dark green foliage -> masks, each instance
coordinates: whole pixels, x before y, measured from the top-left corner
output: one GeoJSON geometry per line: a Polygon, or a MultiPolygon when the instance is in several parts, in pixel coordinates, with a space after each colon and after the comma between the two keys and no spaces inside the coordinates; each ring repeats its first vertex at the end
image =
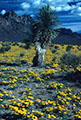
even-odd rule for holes
{"type": "Polygon", "coordinates": [[[51,47],[53,47],[53,44],[48,45],[51,47]]]}
{"type": "Polygon", "coordinates": [[[33,35],[34,34],[30,35],[22,41],[26,44],[25,48],[28,49],[29,49],[31,44],[32,44],[33,40],[33,35]]]}
{"type": "Polygon", "coordinates": [[[52,53],[54,53],[58,50],[54,49],[50,51],[52,51],[52,53]]]}
{"type": "Polygon", "coordinates": [[[81,56],[77,56],[76,54],[72,54],[71,52],[67,52],[63,54],[60,58],[60,63],[62,66],[67,65],[68,68],[72,66],[75,70],[76,68],[80,63],[81,61],[81,56]]]}
{"type": "Polygon", "coordinates": [[[35,20],[33,20],[31,30],[31,32],[27,38],[23,40],[26,44],[26,45],[28,49],[31,43],[40,42],[41,43],[41,47],[44,48],[50,41],[51,43],[51,41],[55,36],[56,38],[56,32],[53,30],[56,28],[57,24],[57,17],[55,11],[51,9],[49,5],[46,5],[44,6],[40,9],[38,14],[35,20]]]}
{"type": "Polygon", "coordinates": [[[25,60],[21,60],[21,62],[20,60],[21,64],[27,64],[28,65],[27,61],[25,60]]]}
{"type": "Polygon", "coordinates": [[[24,55],[24,51],[21,51],[20,54],[21,57],[25,56],[24,55]]]}
{"type": "Polygon", "coordinates": [[[27,42],[25,48],[28,49],[30,48],[31,42],[27,42]]]}
{"type": "Polygon", "coordinates": [[[70,45],[68,45],[66,49],[66,51],[71,51],[69,50],[73,47],[70,45]]]}
{"type": "Polygon", "coordinates": [[[10,50],[11,48],[11,46],[9,45],[4,45],[6,46],[2,46],[0,50],[0,52],[4,52],[10,50]]]}
{"type": "Polygon", "coordinates": [[[55,48],[51,50],[53,54],[54,53],[59,49],[59,47],[55,45],[54,47],[55,48]]]}
{"type": "Polygon", "coordinates": [[[57,17],[55,13],[55,11],[51,10],[50,6],[48,5],[46,5],[42,7],[39,11],[37,18],[37,23],[38,23],[36,27],[37,29],[35,30],[37,30],[35,35],[34,42],[40,42],[41,43],[41,47],[43,48],[49,43],[50,43],[53,38],[56,37],[56,32],[54,30],[55,26],[57,26],[57,22],[56,24],[57,20],[57,17]]]}
{"type": "Polygon", "coordinates": [[[52,29],[53,26],[54,28],[57,24],[56,25],[57,17],[55,11],[51,9],[49,5],[46,5],[41,8],[37,17],[38,21],[40,24],[41,30],[42,28],[44,29],[48,28],[46,29],[52,29]]]}
{"type": "Polygon", "coordinates": [[[3,41],[1,44],[3,45],[1,46],[10,46],[11,44],[11,43],[3,41]]]}
{"type": "Polygon", "coordinates": [[[49,43],[51,43],[51,41],[56,34],[55,32],[47,29],[42,31],[39,30],[37,33],[35,39],[35,43],[37,41],[41,43],[41,46],[42,48],[47,47],[45,46],[49,43]]]}
{"type": "Polygon", "coordinates": [[[16,42],[12,43],[13,46],[17,45],[18,46],[19,45],[18,42],[16,42]]]}
{"type": "Polygon", "coordinates": [[[67,72],[65,76],[64,75],[63,80],[66,80],[72,82],[76,82],[76,85],[81,88],[81,72],[79,71],[75,71],[77,72],[67,72]],[[79,84],[78,85],[78,83],[79,83],[79,84]]]}
{"type": "Polygon", "coordinates": [[[80,50],[81,52],[81,46],[78,45],[77,47],[79,51],[80,50]]]}
{"type": "Polygon", "coordinates": [[[56,58],[55,56],[52,61],[55,62],[56,58]]]}
{"type": "Polygon", "coordinates": [[[19,44],[19,47],[24,48],[26,48],[26,45],[21,44],[20,46],[19,44]]]}
{"type": "Polygon", "coordinates": [[[54,46],[55,50],[56,49],[60,48],[58,46],[54,46]]]}

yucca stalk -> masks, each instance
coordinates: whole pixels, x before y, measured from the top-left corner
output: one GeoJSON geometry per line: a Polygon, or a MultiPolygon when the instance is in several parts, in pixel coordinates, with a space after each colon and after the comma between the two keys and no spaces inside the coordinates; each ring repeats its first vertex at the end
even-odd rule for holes
{"type": "Polygon", "coordinates": [[[36,21],[38,26],[37,27],[37,33],[36,31],[34,39],[36,50],[36,55],[33,61],[33,66],[42,66],[44,63],[44,56],[46,52],[46,50],[48,43],[50,43],[53,38],[56,37],[56,31],[55,33],[54,28],[58,25],[56,24],[57,20],[57,16],[55,15],[55,11],[52,10],[49,5],[46,5],[44,6],[40,9],[38,14],[37,17],[37,21],[36,21]]]}

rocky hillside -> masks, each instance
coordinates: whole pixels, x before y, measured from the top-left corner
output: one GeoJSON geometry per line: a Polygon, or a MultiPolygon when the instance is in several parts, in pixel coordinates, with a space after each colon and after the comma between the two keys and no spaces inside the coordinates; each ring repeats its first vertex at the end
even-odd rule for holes
{"type": "Polygon", "coordinates": [[[68,44],[81,45],[81,34],[75,33],[77,32],[72,32],[70,29],[62,28],[58,30],[56,30],[58,34],[57,37],[51,42],[58,44],[68,44]]]}
{"type": "Polygon", "coordinates": [[[6,14],[2,15],[0,13],[0,40],[3,41],[21,41],[26,38],[27,38],[27,35],[31,34],[30,27],[31,27],[31,23],[33,22],[32,18],[28,15],[19,16],[15,13],[12,11],[8,12],[6,14]]]}
{"type": "MultiPolygon", "coordinates": [[[[10,11],[3,15],[0,14],[0,40],[3,41],[22,41],[27,38],[29,34],[31,34],[30,28],[33,22],[32,16],[31,18],[29,15],[25,15],[19,16],[15,13],[12,11],[10,11]]],[[[74,33],[69,29],[62,28],[58,30],[57,29],[58,36],[52,41],[53,43],[62,44],[75,44],[79,45],[80,44],[81,46],[81,34],[75,33],[74,31],[74,33]]]]}

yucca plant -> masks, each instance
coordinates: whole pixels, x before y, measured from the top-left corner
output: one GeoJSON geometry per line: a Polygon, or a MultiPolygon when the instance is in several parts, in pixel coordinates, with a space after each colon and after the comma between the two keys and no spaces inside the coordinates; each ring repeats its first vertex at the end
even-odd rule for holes
{"type": "Polygon", "coordinates": [[[57,17],[54,10],[51,9],[49,5],[46,5],[44,6],[40,9],[38,14],[37,17],[37,21],[36,19],[37,26],[34,26],[36,29],[37,27],[34,39],[34,41],[36,49],[36,55],[33,60],[33,66],[42,66],[44,63],[44,55],[45,55],[48,43],[50,43],[53,38],[56,37],[56,31],[55,33],[54,29],[57,25],[57,17]]]}

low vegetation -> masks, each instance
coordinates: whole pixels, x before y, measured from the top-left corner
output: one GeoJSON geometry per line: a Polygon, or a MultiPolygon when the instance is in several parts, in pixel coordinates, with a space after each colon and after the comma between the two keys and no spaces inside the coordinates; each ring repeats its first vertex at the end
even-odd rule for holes
{"type": "MultiPolygon", "coordinates": [[[[80,59],[81,51],[81,46],[73,45],[72,46],[67,52],[67,49],[68,45],[50,44],[49,43],[45,57],[45,67],[40,68],[36,67],[31,67],[33,63],[32,62],[33,59],[36,53],[35,48],[32,44],[29,49],[26,49],[25,44],[20,42],[16,44],[14,43],[4,42],[10,45],[10,49],[8,51],[2,52],[0,54],[0,119],[5,120],[80,120],[81,118],[81,84],[80,86],[81,80],[81,63],[79,57],[80,59]],[[66,76],[66,73],[74,73],[78,75],[79,79],[76,78],[76,82],[71,81],[71,76],[70,74],[69,81],[62,76],[66,76]],[[71,60],[68,62],[69,58],[71,60]],[[22,63],[21,61],[26,61],[22,63]],[[63,60],[67,60],[67,62],[65,61],[63,60]]],[[[3,42],[1,40],[0,45],[0,50],[3,42]]]]}

